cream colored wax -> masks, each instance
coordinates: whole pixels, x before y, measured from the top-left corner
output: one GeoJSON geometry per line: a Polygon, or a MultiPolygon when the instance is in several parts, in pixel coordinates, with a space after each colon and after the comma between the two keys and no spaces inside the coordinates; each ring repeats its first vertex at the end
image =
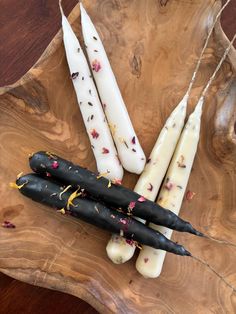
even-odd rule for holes
{"type": "Polygon", "coordinates": [[[126,170],[133,173],[139,174],[143,171],[146,160],[145,156],[133,127],[123,99],[115,77],[103,45],[98,33],[90,18],[80,2],[81,14],[81,18],[82,30],[88,56],[93,74],[104,109],[105,114],[109,123],[121,163],[126,170]]]}
{"type": "MultiPolygon", "coordinates": [[[[166,172],[177,143],[185,121],[188,96],[187,93],[178,105],[173,111],[167,120],[159,136],[153,149],[143,172],[136,184],[134,191],[142,195],[153,202],[155,200],[161,184],[166,172]]],[[[106,250],[109,257],[114,263],[123,263],[129,260],[133,256],[135,249],[135,244],[132,245],[122,237],[117,235],[113,235],[108,243],[106,250]]],[[[146,222],[139,218],[135,218],[144,223],[146,222]]]]}
{"type": "MultiPolygon", "coordinates": [[[[158,203],[163,207],[169,209],[178,215],[180,210],[188,181],[197,149],[199,139],[202,108],[204,97],[201,97],[193,113],[190,115],[182,133],[169,167],[159,194],[158,203]]],[[[161,272],[166,253],[166,251],[153,249],[147,246],[144,246],[140,253],[136,262],[136,269],[145,277],[150,278],[154,278],[159,276],[161,272]]],[[[173,230],[150,223],[149,226],[154,229],[157,230],[170,239],[172,234],[173,230]]]]}
{"type": "Polygon", "coordinates": [[[62,18],[63,40],[68,64],[70,71],[71,77],[77,97],[78,103],[86,129],[97,164],[97,168],[100,173],[106,173],[108,179],[122,179],[123,175],[123,169],[119,162],[116,149],[114,145],[110,130],[107,123],[93,80],[86,58],[82,50],[79,42],[61,8],[62,18]]]}

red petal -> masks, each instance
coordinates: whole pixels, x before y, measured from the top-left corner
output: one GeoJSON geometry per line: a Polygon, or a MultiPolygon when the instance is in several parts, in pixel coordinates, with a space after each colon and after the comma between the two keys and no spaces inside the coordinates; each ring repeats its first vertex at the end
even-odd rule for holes
{"type": "Polygon", "coordinates": [[[186,194],[186,199],[189,201],[193,199],[193,198],[196,194],[196,193],[189,190],[188,190],[186,194]]]}
{"type": "Polygon", "coordinates": [[[145,202],[147,200],[142,196],[137,200],[140,202],[145,202]]]}
{"type": "Polygon", "coordinates": [[[153,186],[150,182],[149,184],[149,188],[148,186],[147,190],[152,191],[153,190],[153,186]]]}
{"type": "Polygon", "coordinates": [[[128,209],[133,209],[135,207],[136,203],[135,201],[132,201],[130,202],[128,207],[130,208],[128,209]]]}
{"type": "Polygon", "coordinates": [[[104,154],[108,154],[109,152],[109,150],[107,148],[103,147],[102,149],[103,149],[102,153],[104,154]]]}
{"type": "Polygon", "coordinates": [[[58,162],[57,161],[53,161],[52,166],[53,169],[57,169],[59,166],[58,162]]]}
{"type": "Polygon", "coordinates": [[[99,137],[99,134],[94,128],[91,132],[92,137],[96,139],[99,137]]]}

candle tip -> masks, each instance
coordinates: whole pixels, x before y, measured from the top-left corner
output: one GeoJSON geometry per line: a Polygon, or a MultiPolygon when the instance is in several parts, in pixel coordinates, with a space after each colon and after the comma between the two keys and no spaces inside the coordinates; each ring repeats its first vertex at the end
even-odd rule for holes
{"type": "Polygon", "coordinates": [[[85,11],[84,7],[83,6],[82,1],[79,1],[80,9],[81,13],[84,13],[85,11]]]}

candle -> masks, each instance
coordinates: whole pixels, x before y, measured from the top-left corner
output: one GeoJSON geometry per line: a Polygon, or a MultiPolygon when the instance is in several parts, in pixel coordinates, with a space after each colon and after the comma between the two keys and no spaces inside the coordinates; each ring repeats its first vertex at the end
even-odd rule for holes
{"type": "MultiPolygon", "coordinates": [[[[225,51],[214,72],[208,81],[202,92],[198,102],[193,113],[190,115],[182,133],[169,167],[163,184],[160,191],[158,199],[158,204],[169,209],[177,215],[181,207],[183,199],[197,149],[200,133],[202,109],[204,102],[205,96],[216,75],[230,50],[233,43],[236,38],[236,33],[225,51]]],[[[161,250],[153,250],[148,246],[144,246],[138,257],[136,264],[136,268],[144,277],[155,278],[159,276],[162,270],[165,257],[165,253],[161,250]]],[[[149,226],[153,229],[159,231],[169,239],[171,238],[172,230],[162,226],[158,226],[150,222],[149,226]]],[[[190,199],[192,196],[189,192],[187,196],[190,199]]]]}
{"type": "MultiPolygon", "coordinates": [[[[173,111],[167,120],[159,136],[153,149],[143,172],[136,184],[134,191],[142,195],[153,202],[155,200],[163,179],[176,146],[184,124],[186,113],[188,94],[186,94],[175,109],[173,111]]],[[[118,264],[126,262],[133,256],[135,249],[134,243],[127,241],[122,237],[118,237],[117,235],[113,235],[107,245],[106,249],[108,256],[114,263],[118,264]]],[[[146,222],[139,218],[135,218],[144,223],[146,222]]]]}
{"type": "Polygon", "coordinates": [[[145,156],[133,127],[120,91],[109,61],[101,40],[90,18],[83,7],[82,3],[80,3],[81,13],[81,18],[82,30],[88,56],[100,97],[104,106],[104,110],[110,126],[112,133],[118,152],[119,157],[122,164],[125,169],[131,172],[139,174],[142,172],[145,164],[145,156]]]}
{"type": "MultiPolygon", "coordinates": [[[[203,47],[197,62],[191,79],[186,94],[168,118],[159,136],[148,160],[144,170],[135,187],[136,192],[143,195],[148,199],[154,201],[156,197],[172,157],[183,127],[186,113],[187,104],[191,90],[196,79],[196,76],[200,66],[203,55],[207,46],[215,25],[222,12],[230,1],[228,0],[225,4],[219,11],[214,20],[207,36],[203,47]]],[[[112,236],[107,246],[107,253],[110,259],[115,263],[123,263],[129,260],[134,255],[135,247],[128,242],[122,237],[112,236]]],[[[140,257],[137,263],[137,267],[145,270],[146,269],[143,265],[149,260],[149,264],[150,266],[153,260],[153,264],[158,263],[157,259],[152,259],[152,255],[155,255],[151,249],[150,253],[148,246],[145,250],[147,254],[144,258],[141,256],[145,254],[140,254],[140,257]]],[[[164,256],[160,250],[160,261],[159,266],[153,266],[154,269],[158,267],[163,263],[164,256]]],[[[206,91],[210,84],[210,83],[213,78],[210,78],[206,91]]],[[[137,218],[144,223],[146,222],[137,218]]],[[[150,225],[155,228],[154,224],[150,225]]]]}
{"type": "Polygon", "coordinates": [[[180,136],[181,132],[183,128],[186,115],[187,103],[189,97],[187,93],[170,115],[161,131],[149,158],[144,170],[139,179],[136,185],[135,189],[141,191],[149,199],[155,200],[164,177],[180,136]]]}
{"type": "Polygon", "coordinates": [[[63,40],[66,53],[67,60],[71,75],[71,79],[75,90],[79,106],[91,145],[96,161],[98,171],[103,174],[106,174],[107,178],[112,179],[122,179],[123,175],[123,170],[118,158],[116,149],[114,145],[110,130],[101,105],[86,58],[82,50],[79,42],[69,23],[64,14],[60,5],[62,17],[63,40]]]}
{"type": "MultiPolygon", "coordinates": [[[[182,133],[169,167],[163,184],[158,197],[158,204],[173,211],[175,214],[179,214],[179,212],[185,192],[194,159],[197,149],[199,138],[201,120],[202,106],[204,98],[200,98],[195,110],[190,116],[186,125],[182,133]]],[[[144,277],[153,278],[158,277],[161,271],[165,256],[165,252],[161,250],[152,250],[149,246],[144,246],[140,253],[136,262],[136,268],[144,277]]],[[[152,229],[157,230],[170,239],[172,234],[172,230],[165,227],[154,225],[156,224],[148,224],[152,229]]]]}

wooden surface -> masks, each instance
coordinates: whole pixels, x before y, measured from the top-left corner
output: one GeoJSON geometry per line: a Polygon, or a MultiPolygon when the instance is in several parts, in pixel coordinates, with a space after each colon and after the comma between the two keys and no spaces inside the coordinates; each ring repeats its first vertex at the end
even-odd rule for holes
{"type": "MultiPolygon", "coordinates": [[[[189,313],[195,305],[196,311],[209,312],[234,312],[236,304],[235,295],[204,267],[189,259],[168,255],[162,276],[157,280],[144,280],[135,271],[133,261],[121,266],[113,266],[107,258],[104,249],[109,235],[90,226],[57,216],[51,210],[24,199],[14,191],[8,190],[8,184],[21,169],[27,171],[27,154],[40,148],[49,149],[95,170],[92,153],[86,149],[88,143],[76,104],[65,61],[60,33],[44,57],[16,86],[1,97],[0,140],[2,150],[0,166],[5,182],[1,187],[1,204],[0,219],[10,219],[18,227],[14,230],[0,229],[0,270],[13,277],[35,284],[70,293],[83,298],[103,312],[115,311],[124,312],[150,311],[189,313]],[[59,110],[63,105],[65,112],[59,110]]],[[[218,9],[215,1],[169,2],[162,6],[153,0],[146,5],[137,1],[96,1],[93,7],[85,0],[85,4],[104,37],[104,41],[134,124],[147,155],[165,119],[184,92],[203,41],[204,31],[210,10],[218,9]],[[141,74],[139,80],[133,71],[134,57],[141,61],[142,67],[137,69],[141,74]],[[181,14],[190,17],[184,23],[181,14]],[[112,19],[107,18],[112,9],[112,19]],[[176,27],[182,30],[174,34],[176,27]],[[145,9],[145,15],[138,14],[145,9]]],[[[236,61],[233,51],[225,64],[212,89],[205,108],[200,146],[189,185],[197,194],[193,202],[184,204],[181,215],[209,234],[223,237],[235,242],[234,188],[235,170],[233,163],[235,152],[233,126],[233,116],[235,100],[235,82],[232,78],[236,70],[230,65],[236,61]],[[218,88],[217,97],[213,96],[218,88]]],[[[236,253],[234,249],[186,235],[174,233],[174,238],[202,258],[206,259],[234,285],[236,253]]],[[[225,43],[225,39],[219,27],[204,60],[192,100],[191,108],[196,96],[212,71],[225,43]]],[[[137,177],[127,174],[124,183],[132,188],[137,177]]],[[[77,31],[79,10],[75,9],[71,18],[77,31]]]]}

